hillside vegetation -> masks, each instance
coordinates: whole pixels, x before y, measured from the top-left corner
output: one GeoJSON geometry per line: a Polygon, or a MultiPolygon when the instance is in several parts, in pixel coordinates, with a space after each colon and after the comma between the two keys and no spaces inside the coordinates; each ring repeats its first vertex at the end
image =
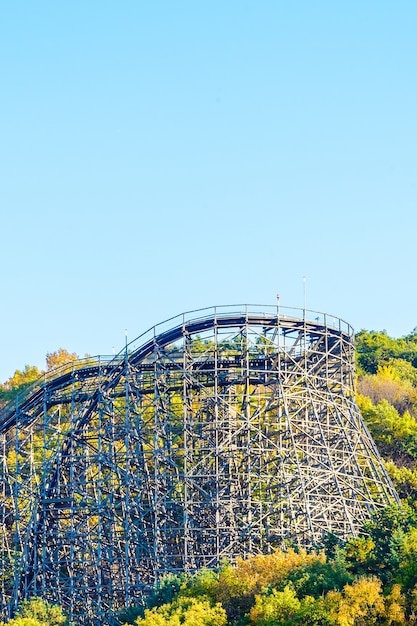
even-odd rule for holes
{"type": "MultiPolygon", "coordinates": [[[[298,624],[332,626],[401,625],[417,623],[417,330],[400,339],[393,339],[384,332],[362,331],[356,337],[358,405],[402,501],[402,505],[390,507],[378,513],[365,525],[361,534],[343,545],[331,536],[320,549],[310,552],[290,548],[286,551],[276,550],[271,554],[240,560],[233,566],[225,562],[217,571],[204,570],[194,575],[167,576],[159,584],[145,606],[132,607],[119,615],[120,623],[142,626],[266,626],[298,624]]],[[[65,620],[61,610],[35,599],[22,605],[17,616],[8,623],[13,626],[30,626],[64,624],[65,620]]],[[[38,377],[41,372],[27,365],[24,370],[16,373],[0,387],[0,403],[8,401],[38,377]]],[[[49,355],[48,370],[75,357],[64,350],[49,355]]]]}

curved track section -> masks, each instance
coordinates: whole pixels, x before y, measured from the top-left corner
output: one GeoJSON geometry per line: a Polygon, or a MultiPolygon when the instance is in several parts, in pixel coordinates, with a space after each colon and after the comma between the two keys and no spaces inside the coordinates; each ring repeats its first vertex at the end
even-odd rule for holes
{"type": "Polygon", "coordinates": [[[329,533],[344,538],[354,535],[371,511],[398,499],[354,401],[354,331],[343,321],[320,313],[255,306],[222,307],[185,314],[151,329],[112,359],[89,359],[60,370],[34,385],[25,396],[0,412],[2,451],[2,600],[5,613],[11,612],[21,598],[36,594],[63,605],[79,623],[110,623],[113,612],[136,601],[166,572],[193,571],[201,567],[214,567],[223,559],[263,552],[290,542],[306,546],[320,544],[329,533]]]}

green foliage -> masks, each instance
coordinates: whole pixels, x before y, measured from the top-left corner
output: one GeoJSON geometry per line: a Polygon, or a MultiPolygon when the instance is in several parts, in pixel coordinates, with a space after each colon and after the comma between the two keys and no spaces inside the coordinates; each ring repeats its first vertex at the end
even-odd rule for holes
{"type": "Polygon", "coordinates": [[[384,463],[400,498],[410,503],[417,501],[417,468],[399,467],[391,460],[384,463]]]}
{"type": "MultiPolygon", "coordinates": [[[[44,372],[40,370],[35,366],[25,365],[24,370],[16,370],[12,377],[0,385],[0,406],[12,400],[18,395],[24,394],[29,387],[35,382],[40,379],[44,372]]],[[[50,371],[78,359],[78,355],[74,353],[70,353],[66,350],[61,348],[53,353],[47,353],[46,358],[47,370],[50,371]]]]}
{"type": "MultiPolygon", "coordinates": [[[[12,619],[7,622],[8,626],[44,626],[46,622],[42,622],[37,619],[33,618],[15,617],[17,618],[12,619]]],[[[5,623],[1,622],[0,626],[4,626],[5,623]]]]}
{"type": "MultiPolygon", "coordinates": [[[[377,374],[373,375],[366,375],[358,380],[358,389],[359,393],[369,398],[375,404],[377,404],[384,399],[400,413],[407,411],[414,412],[417,404],[417,389],[411,380],[402,378],[393,365],[387,365],[378,368],[377,374]]],[[[415,369],[410,365],[413,370],[415,369]]]]}
{"type": "Polygon", "coordinates": [[[415,330],[408,335],[400,339],[394,339],[388,336],[385,331],[380,332],[361,330],[356,336],[356,351],[359,374],[375,374],[381,364],[388,363],[392,359],[402,359],[409,362],[415,367],[417,366],[417,334],[415,330]]]}
{"type": "Polygon", "coordinates": [[[20,604],[15,617],[6,623],[10,626],[65,626],[69,623],[62,610],[59,606],[51,604],[38,597],[34,597],[29,600],[25,600],[20,604]]]}
{"type": "Polygon", "coordinates": [[[117,619],[119,623],[126,625],[131,625],[135,624],[138,617],[143,617],[144,613],[144,607],[141,605],[133,605],[129,607],[124,609],[123,609],[117,613],[117,619]]]}
{"type": "Polygon", "coordinates": [[[327,533],[323,538],[321,545],[317,547],[320,548],[324,551],[325,556],[330,560],[336,558],[340,551],[344,543],[339,537],[332,533],[327,533]]]}
{"type": "MultiPolygon", "coordinates": [[[[396,582],[404,582],[399,573],[402,567],[408,565],[410,556],[413,552],[413,543],[417,538],[414,531],[417,527],[417,513],[416,509],[404,503],[402,506],[392,505],[376,512],[368,522],[364,524],[363,534],[356,539],[350,540],[346,547],[346,554],[349,570],[355,574],[373,574],[378,576],[384,584],[392,584],[396,582]]],[[[407,589],[411,583],[411,582],[407,582],[407,589]]],[[[414,547],[417,549],[417,542],[414,547]]]]}
{"type": "Polygon", "coordinates": [[[301,607],[301,602],[297,597],[295,591],[288,585],[281,591],[272,588],[268,594],[257,595],[255,604],[250,613],[250,622],[259,626],[272,626],[282,624],[296,623],[301,607]]]}
{"type": "Polygon", "coordinates": [[[210,340],[202,339],[200,335],[196,335],[191,341],[190,339],[189,347],[194,354],[202,353],[200,354],[208,353],[214,350],[214,343],[210,340]]]}
{"type": "Polygon", "coordinates": [[[384,365],[380,365],[377,372],[383,375],[388,375],[397,379],[411,383],[415,388],[417,385],[417,367],[407,360],[400,358],[393,359],[388,360],[384,365]]]}
{"type": "Polygon", "coordinates": [[[341,590],[344,586],[352,581],[352,575],[348,572],[344,558],[339,554],[337,559],[325,562],[318,560],[308,565],[303,565],[290,572],[286,579],[286,583],[290,582],[299,596],[311,596],[315,598],[322,596],[331,590],[341,590]]]}
{"type": "Polygon", "coordinates": [[[147,608],[157,607],[172,602],[175,596],[179,593],[180,589],[184,586],[185,582],[188,578],[186,574],[181,574],[177,575],[168,573],[156,585],[153,592],[147,600],[147,608]]]}
{"type": "Polygon", "coordinates": [[[405,348],[405,344],[404,339],[400,345],[399,341],[388,336],[385,331],[383,332],[361,330],[356,336],[356,350],[357,362],[359,373],[375,374],[380,364],[393,358],[398,357],[405,348]]]}
{"type": "Polygon", "coordinates": [[[67,623],[67,620],[63,613],[62,609],[57,605],[48,603],[40,598],[35,597],[29,600],[23,601],[19,607],[17,614],[19,617],[26,618],[34,618],[49,626],[59,626],[67,623]]]}
{"type": "Polygon", "coordinates": [[[351,585],[344,586],[343,594],[334,595],[335,605],[331,611],[329,617],[339,626],[346,626],[382,624],[384,623],[385,608],[381,582],[375,577],[369,578],[361,577],[351,585]]]}
{"type": "Polygon", "coordinates": [[[370,562],[374,567],[375,563],[374,553],[375,543],[369,535],[361,535],[355,538],[351,538],[347,543],[345,547],[344,553],[346,560],[348,570],[357,575],[364,575],[369,572],[370,562]]]}
{"type": "Polygon", "coordinates": [[[316,562],[325,562],[325,553],[307,553],[304,549],[297,552],[291,548],[285,551],[275,549],[270,555],[257,555],[242,559],[238,559],[235,566],[228,565],[223,567],[219,572],[218,583],[216,598],[223,605],[226,610],[229,620],[241,621],[255,603],[255,596],[261,592],[263,588],[280,588],[290,573],[300,567],[306,567],[316,562]]]}
{"type": "Polygon", "coordinates": [[[35,366],[26,365],[22,371],[16,370],[13,376],[4,383],[0,385],[0,402],[3,403],[7,402],[15,398],[19,394],[23,392],[33,383],[41,377],[41,371],[35,366]]]}
{"type": "MultiPolygon", "coordinates": [[[[184,595],[191,597],[205,597],[209,599],[213,602],[216,602],[219,596],[219,574],[215,571],[204,568],[193,576],[186,577],[188,579],[183,578],[183,582],[181,588],[184,595]]],[[[223,567],[229,567],[226,563],[223,567]]]]}
{"type": "Polygon", "coordinates": [[[181,596],[169,603],[150,609],[146,609],[143,618],[139,617],[135,622],[139,626],[226,626],[227,622],[226,612],[220,604],[212,605],[207,599],[199,599],[191,597],[181,596]]]}
{"type": "Polygon", "coordinates": [[[407,410],[402,416],[386,399],[382,400],[375,406],[368,397],[359,395],[357,401],[362,414],[379,449],[382,454],[390,458],[400,458],[402,463],[417,460],[417,421],[407,410]]]}

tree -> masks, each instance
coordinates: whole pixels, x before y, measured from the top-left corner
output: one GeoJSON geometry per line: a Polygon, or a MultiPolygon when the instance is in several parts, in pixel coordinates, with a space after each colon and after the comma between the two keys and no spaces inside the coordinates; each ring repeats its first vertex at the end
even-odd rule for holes
{"type": "Polygon", "coordinates": [[[374,548],[375,550],[375,543],[370,536],[361,535],[355,538],[351,538],[347,543],[345,547],[345,555],[349,571],[356,575],[364,575],[369,572],[369,566],[374,567],[375,563],[374,548]]]}
{"type": "Polygon", "coordinates": [[[7,622],[8,626],[64,626],[68,624],[67,619],[63,613],[62,609],[57,605],[51,604],[38,597],[23,601],[19,606],[15,618],[7,622]]]}
{"type": "Polygon", "coordinates": [[[411,528],[408,532],[399,537],[400,541],[398,542],[399,560],[400,561],[396,579],[400,582],[403,589],[409,591],[417,587],[417,528],[411,528]]]}
{"type": "Polygon", "coordinates": [[[361,330],[356,336],[356,352],[358,368],[360,373],[376,374],[379,364],[399,355],[404,347],[405,342],[390,338],[385,331],[382,332],[361,330]]]}
{"type": "Polygon", "coordinates": [[[75,353],[70,353],[65,349],[61,348],[56,351],[51,353],[46,353],[46,360],[47,370],[50,371],[58,368],[64,365],[74,361],[80,357],[75,353]]]}
{"type": "Polygon", "coordinates": [[[392,338],[387,335],[386,330],[381,332],[361,330],[356,336],[356,351],[359,374],[375,374],[379,366],[383,364],[389,363],[394,359],[396,360],[401,359],[410,363],[417,368],[417,332],[415,328],[414,331],[407,336],[397,339],[392,338]]]}
{"type": "Polygon", "coordinates": [[[407,624],[405,612],[405,599],[401,591],[401,586],[398,584],[394,584],[392,588],[386,599],[386,606],[385,611],[387,624],[391,625],[394,624],[398,625],[407,624]]]}
{"type": "Polygon", "coordinates": [[[272,588],[268,594],[257,595],[254,607],[250,610],[250,623],[259,626],[273,626],[294,623],[295,619],[301,608],[301,603],[292,587],[288,585],[281,591],[272,588]]]}
{"type": "Polygon", "coordinates": [[[410,463],[417,459],[417,420],[407,411],[402,415],[384,399],[380,401],[377,405],[374,405],[370,399],[364,396],[358,395],[357,402],[365,421],[369,428],[374,439],[380,450],[381,454],[385,454],[386,456],[400,458],[402,463],[406,462],[410,463]]]}
{"type": "Polygon", "coordinates": [[[386,461],[385,465],[400,498],[407,501],[412,502],[417,500],[417,468],[399,467],[392,461],[386,461]]]}
{"type": "Polygon", "coordinates": [[[310,564],[301,566],[289,573],[285,580],[286,583],[290,582],[297,593],[298,597],[307,596],[311,596],[316,598],[322,596],[331,590],[341,590],[348,583],[352,581],[352,575],[347,571],[344,560],[338,554],[338,558],[329,562],[316,561],[310,564]]]}
{"type": "MultiPolygon", "coordinates": [[[[41,622],[33,617],[16,617],[6,622],[8,626],[45,626],[46,622],[41,622]]],[[[0,626],[5,626],[5,622],[0,622],[0,626]]]]}
{"type": "MultiPolygon", "coordinates": [[[[404,542],[408,534],[417,528],[417,512],[413,507],[403,504],[402,506],[394,505],[387,507],[376,512],[369,521],[364,524],[364,533],[368,534],[374,545],[371,551],[367,555],[366,565],[368,572],[377,574],[384,584],[397,582],[398,571],[404,558],[404,542]]],[[[412,553],[411,543],[407,552],[412,553]]]]}
{"type": "Polygon", "coordinates": [[[0,401],[6,402],[12,400],[19,394],[23,392],[32,384],[41,377],[42,373],[36,366],[25,365],[24,370],[16,370],[13,376],[7,380],[4,384],[0,385],[0,401]]]}
{"type": "MultiPolygon", "coordinates": [[[[291,585],[286,585],[282,591],[275,589],[264,590],[262,594],[256,596],[256,602],[249,615],[250,624],[254,626],[274,626],[283,625],[290,626],[296,624],[304,626],[323,626],[332,624],[331,617],[331,610],[335,605],[335,598],[330,598],[323,596],[316,598],[307,595],[299,598],[291,585]]],[[[336,598],[342,597],[338,592],[333,592],[336,598]]],[[[337,602],[335,606],[340,606],[337,602]]]]}
{"type": "MultiPolygon", "coordinates": [[[[385,607],[381,581],[375,577],[370,578],[362,577],[351,585],[346,585],[343,592],[339,605],[332,611],[330,616],[338,626],[365,626],[383,623],[382,619],[385,614],[385,607]]],[[[330,592],[334,594],[338,592],[330,592]]]]}
{"type": "Polygon", "coordinates": [[[213,606],[207,599],[200,599],[183,596],[176,599],[172,602],[152,609],[145,609],[144,617],[139,617],[135,622],[139,626],[226,626],[227,622],[226,612],[219,603],[213,606]]]}
{"type": "Polygon", "coordinates": [[[372,400],[373,404],[377,404],[384,399],[400,413],[407,411],[414,411],[416,406],[417,398],[417,389],[410,380],[402,379],[396,370],[392,365],[388,365],[378,368],[378,373],[374,375],[366,375],[359,379],[358,384],[358,391],[372,400]]]}
{"type": "Polygon", "coordinates": [[[291,548],[286,551],[276,549],[271,554],[250,556],[246,559],[238,559],[235,566],[227,565],[221,568],[219,572],[218,584],[216,598],[226,610],[229,621],[240,619],[249,612],[255,601],[255,596],[260,593],[264,587],[278,587],[283,585],[289,573],[302,566],[308,566],[318,561],[324,563],[326,559],[324,553],[308,553],[302,549],[297,552],[291,548]]]}

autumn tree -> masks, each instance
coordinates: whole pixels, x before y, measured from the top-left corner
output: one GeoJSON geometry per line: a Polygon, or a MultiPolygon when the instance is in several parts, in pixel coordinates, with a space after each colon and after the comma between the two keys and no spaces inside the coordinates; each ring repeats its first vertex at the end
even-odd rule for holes
{"type": "Polygon", "coordinates": [[[226,612],[220,604],[213,605],[206,599],[196,599],[198,598],[180,596],[170,603],[149,609],[145,609],[144,617],[138,617],[135,623],[140,626],[226,626],[227,622],[226,612]]]}
{"type": "Polygon", "coordinates": [[[342,594],[334,595],[333,598],[340,599],[337,608],[330,611],[330,617],[337,626],[365,626],[384,623],[382,618],[385,616],[385,606],[381,581],[375,577],[370,578],[362,577],[350,585],[345,586],[342,594]]]}
{"type": "Polygon", "coordinates": [[[20,604],[15,617],[7,622],[7,626],[65,626],[69,623],[61,608],[57,605],[49,603],[38,597],[35,597],[24,601],[20,604]]]}
{"type": "Polygon", "coordinates": [[[401,465],[413,463],[417,458],[417,421],[407,410],[401,415],[386,399],[382,399],[376,406],[369,397],[359,395],[357,399],[358,405],[361,412],[382,455],[391,458],[397,458],[401,465]]]}
{"type": "Polygon", "coordinates": [[[75,353],[70,353],[65,349],[61,348],[56,351],[46,354],[46,360],[47,370],[50,371],[56,369],[60,367],[76,360],[80,357],[75,353]]]}
{"type": "Polygon", "coordinates": [[[32,384],[41,377],[42,373],[36,366],[25,365],[24,370],[16,370],[13,376],[0,385],[0,403],[5,403],[15,398],[19,394],[23,392],[32,384]]]}

